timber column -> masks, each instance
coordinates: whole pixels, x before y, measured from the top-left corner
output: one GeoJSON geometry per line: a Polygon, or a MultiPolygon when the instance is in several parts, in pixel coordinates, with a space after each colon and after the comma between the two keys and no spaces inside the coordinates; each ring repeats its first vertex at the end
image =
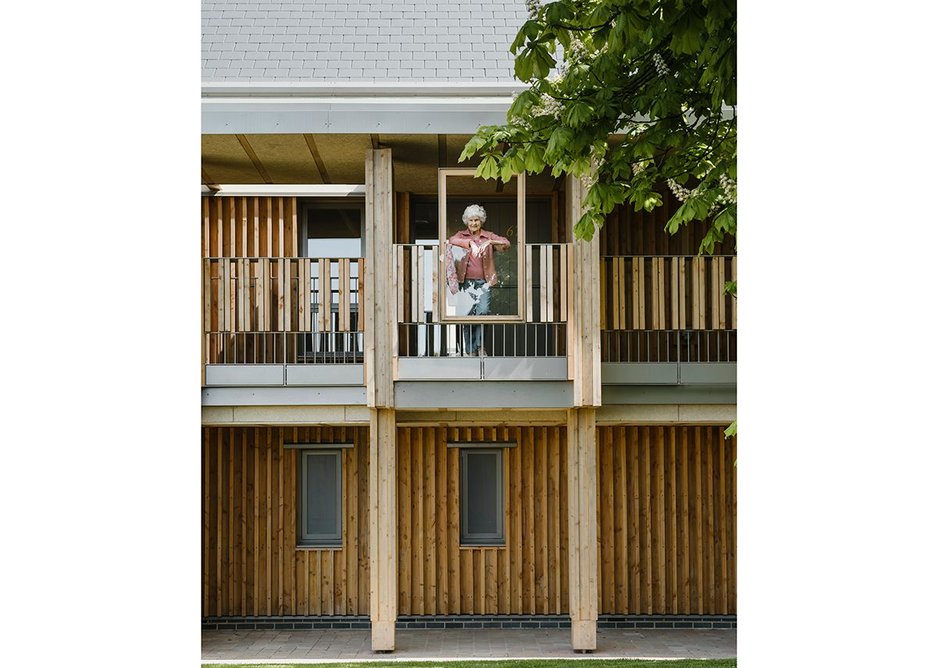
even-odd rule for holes
{"type": "Polygon", "coordinates": [[[596,408],[601,405],[599,270],[599,241],[597,232],[591,241],[578,240],[573,237],[573,227],[580,218],[585,191],[581,180],[568,175],[566,181],[568,238],[572,239],[573,267],[569,301],[573,309],[569,321],[569,370],[573,385],[573,408],[568,411],[567,430],[567,447],[569,566],[569,606],[571,618],[571,643],[575,651],[595,651],[598,608],[597,458],[596,433],[596,408]]]}
{"type": "Polygon", "coordinates": [[[366,238],[365,267],[365,370],[368,405],[370,409],[369,449],[369,471],[370,532],[369,551],[370,577],[370,615],[372,627],[372,651],[394,651],[397,607],[396,435],[392,369],[392,350],[396,337],[393,307],[396,302],[392,272],[392,247],[393,200],[391,151],[387,149],[366,151],[365,177],[366,191],[365,231],[366,238]]]}

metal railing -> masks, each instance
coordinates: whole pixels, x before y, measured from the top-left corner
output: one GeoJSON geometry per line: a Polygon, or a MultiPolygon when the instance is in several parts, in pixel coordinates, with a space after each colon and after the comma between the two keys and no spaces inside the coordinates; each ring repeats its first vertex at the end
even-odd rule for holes
{"type": "Polygon", "coordinates": [[[693,363],[704,362],[737,362],[737,330],[601,330],[601,362],[693,363]]]}
{"type": "Polygon", "coordinates": [[[567,323],[505,323],[449,324],[427,322],[423,323],[398,323],[398,357],[455,357],[468,356],[467,341],[473,334],[473,328],[478,328],[485,356],[494,357],[564,357],[567,350],[567,323]]]}
{"type": "Polygon", "coordinates": [[[268,364],[360,364],[364,362],[364,333],[358,332],[206,332],[205,337],[206,364],[230,364],[245,365],[268,364]]]}

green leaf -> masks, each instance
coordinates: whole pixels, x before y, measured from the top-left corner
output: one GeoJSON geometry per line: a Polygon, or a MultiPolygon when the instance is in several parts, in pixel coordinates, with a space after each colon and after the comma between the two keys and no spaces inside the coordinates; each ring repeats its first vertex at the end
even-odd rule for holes
{"type": "MultiPolygon", "coordinates": [[[[574,227],[574,233],[576,237],[590,242],[596,230],[601,225],[600,221],[597,225],[597,217],[592,211],[586,211],[581,217],[574,227]]],[[[601,217],[598,218],[601,222],[601,217]]]]}
{"type": "Polygon", "coordinates": [[[531,144],[523,151],[524,159],[524,167],[527,172],[534,174],[540,173],[545,168],[544,153],[544,146],[541,144],[531,144]]]}
{"type": "Polygon", "coordinates": [[[593,110],[586,102],[579,100],[575,100],[568,105],[564,115],[564,122],[568,125],[575,128],[579,127],[591,119],[593,110]]]}
{"type": "Polygon", "coordinates": [[[563,2],[553,2],[543,7],[545,21],[546,20],[549,24],[566,23],[575,17],[570,8],[563,2]]]}
{"type": "Polygon", "coordinates": [[[483,179],[496,178],[499,172],[498,163],[495,157],[491,155],[487,155],[482,160],[476,170],[476,176],[483,178],[483,179]]]}
{"type": "Polygon", "coordinates": [[[573,138],[573,133],[571,129],[564,126],[558,126],[553,131],[550,136],[545,153],[545,158],[549,158],[552,162],[556,158],[561,150],[567,147],[573,138]]]}
{"type": "Polygon", "coordinates": [[[534,76],[540,79],[546,78],[549,74],[551,69],[556,65],[556,62],[550,54],[545,46],[541,44],[532,45],[533,61],[533,70],[534,76]]]}
{"type": "Polygon", "coordinates": [[[645,211],[650,212],[655,208],[663,204],[662,199],[660,194],[656,192],[652,192],[649,196],[645,197],[643,202],[642,207],[645,211]]]}
{"type": "Polygon", "coordinates": [[[737,420],[735,420],[724,430],[725,438],[729,438],[737,435],[737,420]]]}
{"type": "Polygon", "coordinates": [[[536,100],[536,96],[529,88],[520,93],[513,102],[507,113],[509,119],[522,116],[529,110],[536,100]]]}
{"type": "Polygon", "coordinates": [[[530,48],[526,48],[522,53],[517,56],[515,60],[515,74],[518,79],[522,81],[529,81],[534,71],[534,61],[533,54],[530,48]]]}
{"type": "Polygon", "coordinates": [[[541,29],[541,24],[536,20],[530,19],[522,25],[509,49],[512,54],[515,54],[519,48],[525,44],[526,39],[532,40],[536,39],[541,29]]]}

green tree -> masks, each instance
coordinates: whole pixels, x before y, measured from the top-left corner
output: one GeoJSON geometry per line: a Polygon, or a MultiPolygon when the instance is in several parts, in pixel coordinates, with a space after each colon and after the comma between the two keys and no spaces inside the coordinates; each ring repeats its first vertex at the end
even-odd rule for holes
{"type": "Polygon", "coordinates": [[[662,189],[668,187],[682,203],[666,225],[671,234],[692,221],[702,221],[707,230],[699,252],[711,253],[715,244],[736,231],[736,8],[734,0],[560,0],[542,6],[535,0],[527,0],[531,18],[521,27],[511,48],[517,78],[531,84],[513,100],[505,125],[481,127],[465,146],[460,161],[479,153],[481,160],[476,172],[479,177],[508,179],[515,172],[539,173],[549,166],[554,177],[566,172],[586,179],[588,186],[583,215],[575,226],[576,237],[590,239],[616,205],[628,202],[637,210],[651,210],[663,204],[662,189]]]}

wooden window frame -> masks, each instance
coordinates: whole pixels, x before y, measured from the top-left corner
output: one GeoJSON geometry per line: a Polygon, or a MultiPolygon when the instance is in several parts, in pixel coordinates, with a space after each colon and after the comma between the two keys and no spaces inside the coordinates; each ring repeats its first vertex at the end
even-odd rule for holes
{"type": "Polygon", "coordinates": [[[439,238],[438,301],[440,305],[440,319],[442,323],[525,322],[526,307],[525,300],[527,276],[524,267],[526,195],[525,172],[512,176],[517,180],[516,197],[517,205],[516,222],[518,234],[515,244],[518,261],[517,282],[517,315],[484,315],[464,316],[448,315],[446,311],[447,297],[445,259],[445,245],[449,237],[446,230],[447,200],[446,178],[451,176],[460,177],[474,177],[475,168],[440,168],[438,172],[438,212],[439,238]]]}

